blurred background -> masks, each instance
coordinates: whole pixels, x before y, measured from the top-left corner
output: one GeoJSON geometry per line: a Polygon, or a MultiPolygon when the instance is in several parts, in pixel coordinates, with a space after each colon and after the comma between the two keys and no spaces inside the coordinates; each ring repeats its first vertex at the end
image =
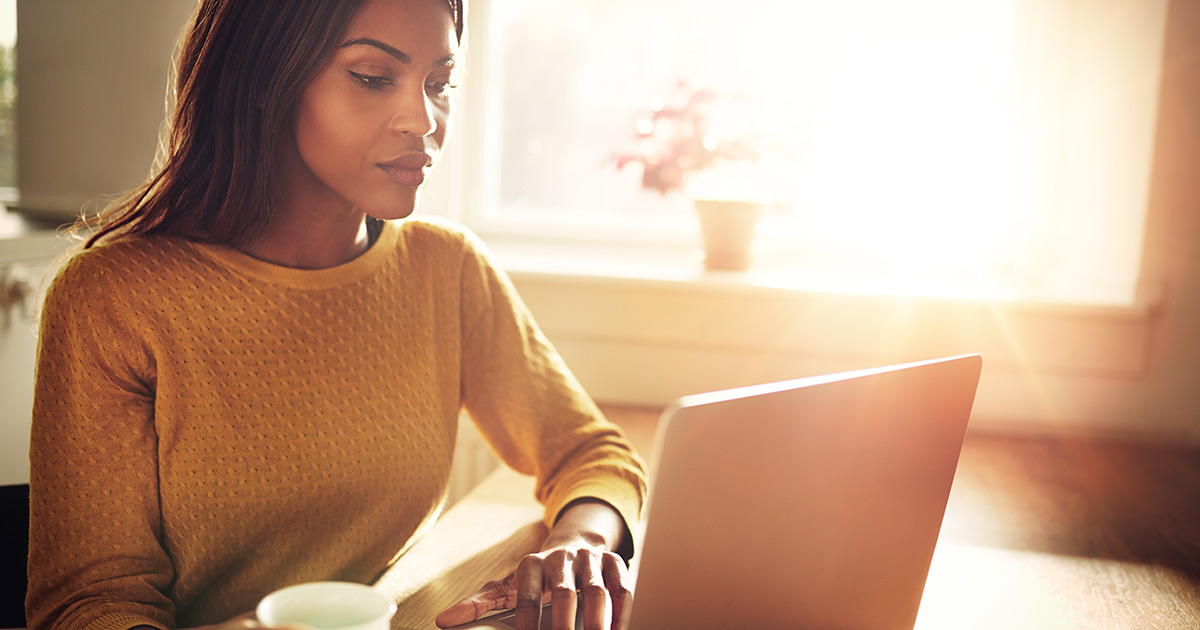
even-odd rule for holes
{"type": "MultiPolygon", "coordinates": [[[[1200,6],[1195,0],[933,0],[891,1],[473,0],[469,5],[468,53],[452,145],[427,189],[421,211],[461,220],[480,234],[506,268],[544,329],[593,396],[603,402],[656,407],[687,393],[965,352],[981,352],[986,366],[971,426],[976,430],[1094,434],[1139,440],[1200,442],[1200,190],[1194,176],[1200,142],[1200,6]],[[709,197],[752,199],[762,204],[746,269],[730,271],[705,267],[694,202],[709,197]]],[[[163,117],[171,50],[194,4],[191,0],[57,1],[0,0],[0,192],[10,209],[0,217],[0,263],[34,278],[59,245],[44,235],[54,226],[140,182],[149,171],[163,117]]],[[[29,379],[30,326],[14,314],[3,341],[5,398],[23,402],[29,379]]]]}

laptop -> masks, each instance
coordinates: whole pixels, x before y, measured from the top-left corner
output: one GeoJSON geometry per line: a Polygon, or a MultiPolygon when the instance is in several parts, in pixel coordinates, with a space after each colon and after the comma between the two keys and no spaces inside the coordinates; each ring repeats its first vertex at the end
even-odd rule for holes
{"type": "MultiPolygon", "coordinates": [[[[662,630],[708,628],[852,628],[858,630],[911,630],[915,622],[983,365],[979,355],[965,355],[719,391],[680,398],[666,410],[658,429],[641,548],[633,566],[636,591],[629,630],[662,630]]],[[[508,613],[462,627],[510,629],[516,623],[508,613]]],[[[543,626],[548,628],[549,611],[543,612],[543,626]]]]}

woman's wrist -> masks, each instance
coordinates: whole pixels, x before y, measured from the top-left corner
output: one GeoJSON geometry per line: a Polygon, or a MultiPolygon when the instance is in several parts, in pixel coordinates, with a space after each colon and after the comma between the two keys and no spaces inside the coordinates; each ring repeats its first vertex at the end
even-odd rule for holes
{"type": "Polygon", "coordinates": [[[628,530],[620,513],[608,503],[596,498],[581,498],[571,502],[560,512],[543,545],[543,550],[582,544],[607,551],[615,551],[620,548],[628,534],[628,530]]]}

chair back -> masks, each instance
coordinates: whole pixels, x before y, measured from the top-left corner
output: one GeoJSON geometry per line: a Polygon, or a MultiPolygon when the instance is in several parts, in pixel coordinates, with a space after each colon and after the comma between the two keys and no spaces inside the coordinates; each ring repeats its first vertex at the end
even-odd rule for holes
{"type": "Polygon", "coordinates": [[[29,520],[29,484],[0,485],[0,514],[8,515],[0,520],[0,586],[0,628],[22,628],[26,626],[24,603],[27,586],[27,571],[29,520]]]}

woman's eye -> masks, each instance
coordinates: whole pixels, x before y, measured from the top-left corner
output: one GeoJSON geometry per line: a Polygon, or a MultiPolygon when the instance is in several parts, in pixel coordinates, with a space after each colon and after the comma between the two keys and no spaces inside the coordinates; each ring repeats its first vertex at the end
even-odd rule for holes
{"type": "Polygon", "coordinates": [[[457,85],[442,81],[433,81],[428,83],[428,88],[430,92],[437,95],[441,95],[447,93],[448,91],[457,87],[457,85]]]}
{"type": "Polygon", "coordinates": [[[379,91],[393,82],[387,77],[365,74],[352,71],[347,71],[359,84],[363,88],[370,91],[379,91]]]}

